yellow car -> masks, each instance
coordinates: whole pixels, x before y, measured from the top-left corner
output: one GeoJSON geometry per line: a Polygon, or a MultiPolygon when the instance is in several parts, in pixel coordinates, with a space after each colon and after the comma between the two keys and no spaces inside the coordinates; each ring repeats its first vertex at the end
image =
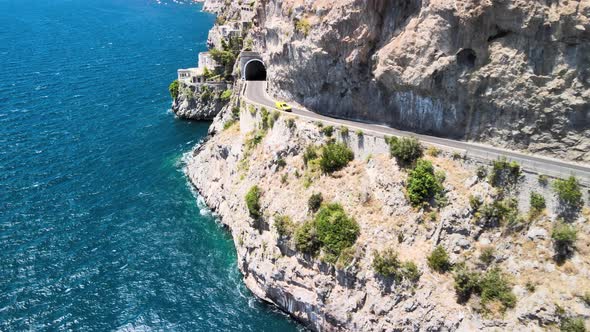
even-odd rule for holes
{"type": "Polygon", "coordinates": [[[291,112],[293,108],[286,103],[281,101],[277,101],[275,104],[275,107],[280,110],[288,112],[291,112]]]}

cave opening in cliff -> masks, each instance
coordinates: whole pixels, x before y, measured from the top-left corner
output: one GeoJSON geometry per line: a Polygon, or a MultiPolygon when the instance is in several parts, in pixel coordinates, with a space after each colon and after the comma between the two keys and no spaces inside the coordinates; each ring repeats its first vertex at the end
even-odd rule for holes
{"type": "Polygon", "coordinates": [[[250,60],[245,66],[245,79],[248,81],[262,81],[266,80],[266,75],[267,75],[265,66],[262,61],[258,60],[250,60]]]}
{"type": "Polygon", "coordinates": [[[472,68],[475,66],[477,57],[475,51],[471,49],[467,48],[466,48],[457,53],[457,63],[461,66],[465,67],[472,68]]]}

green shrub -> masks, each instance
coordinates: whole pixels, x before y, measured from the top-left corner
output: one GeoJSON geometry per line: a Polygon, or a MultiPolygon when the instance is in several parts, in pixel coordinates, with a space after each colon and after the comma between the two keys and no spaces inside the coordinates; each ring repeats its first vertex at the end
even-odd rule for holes
{"type": "Polygon", "coordinates": [[[392,137],[387,140],[390,148],[390,152],[391,156],[396,158],[401,164],[405,165],[410,164],[422,157],[423,153],[423,147],[417,139],[412,137],[408,138],[405,137],[401,138],[392,137]]]}
{"type": "Polygon", "coordinates": [[[399,260],[396,252],[392,249],[386,249],[381,252],[377,251],[374,253],[372,265],[374,271],[378,274],[388,278],[401,279],[401,273],[400,269],[402,264],[399,260]]]}
{"type": "Polygon", "coordinates": [[[583,203],[582,198],[582,194],[581,189],[579,183],[575,177],[572,176],[565,180],[559,179],[555,180],[553,185],[554,189],[557,194],[560,201],[568,206],[572,208],[580,208],[583,203]]]}
{"type": "Polygon", "coordinates": [[[406,279],[412,282],[417,282],[422,274],[415,263],[410,261],[404,262],[400,261],[396,252],[393,249],[389,248],[380,252],[378,251],[375,252],[373,258],[372,266],[375,273],[387,278],[391,278],[397,281],[401,281],[402,279],[406,279]]]}
{"type": "Polygon", "coordinates": [[[349,132],[349,131],[348,127],[345,126],[341,126],[340,129],[340,134],[344,137],[348,136],[349,132]]]}
{"type": "Polygon", "coordinates": [[[279,236],[282,237],[291,237],[295,228],[294,224],[289,216],[281,215],[275,215],[274,220],[274,225],[276,229],[279,236]]]}
{"type": "Polygon", "coordinates": [[[251,217],[256,219],[262,216],[261,211],[260,200],[261,192],[258,186],[254,185],[256,186],[251,187],[247,194],[246,193],[245,199],[248,210],[251,217]]]}
{"type": "Polygon", "coordinates": [[[494,268],[485,273],[482,277],[480,281],[481,295],[482,303],[486,303],[493,300],[499,300],[505,308],[513,308],[516,303],[516,296],[511,291],[511,286],[506,278],[498,268],[494,268]]]}
{"type": "Polygon", "coordinates": [[[565,332],[584,332],[586,331],[584,319],[580,318],[568,317],[566,317],[561,320],[560,329],[560,331],[565,332]]]}
{"type": "Polygon", "coordinates": [[[496,227],[502,225],[515,225],[520,219],[518,212],[518,203],[516,199],[512,198],[507,198],[502,200],[496,200],[491,204],[484,204],[479,210],[477,215],[479,219],[485,221],[485,225],[491,227],[496,227]]]}
{"type": "Polygon", "coordinates": [[[296,249],[299,251],[307,254],[316,255],[320,248],[320,243],[318,239],[316,230],[312,221],[307,221],[297,228],[295,235],[295,239],[296,249]]]}
{"type": "Polygon", "coordinates": [[[321,205],[323,201],[323,197],[321,193],[315,193],[311,195],[308,201],[308,207],[309,211],[313,212],[317,212],[321,205]]]}
{"type": "Polygon", "coordinates": [[[546,208],[546,203],[545,199],[542,195],[535,192],[531,192],[530,197],[530,213],[532,217],[537,216],[540,212],[546,208]]]}
{"type": "Polygon", "coordinates": [[[307,167],[309,162],[318,158],[317,147],[310,145],[311,146],[307,146],[305,152],[304,150],[303,159],[305,167],[307,167]]]}
{"type": "Polygon", "coordinates": [[[253,105],[249,105],[248,108],[249,113],[253,116],[255,116],[257,113],[257,109],[253,105]]]}
{"type": "Polygon", "coordinates": [[[354,219],[348,216],[339,204],[328,204],[320,208],[313,221],[308,221],[298,228],[295,235],[296,248],[302,252],[315,255],[321,249],[323,253],[323,259],[327,262],[333,264],[337,262],[341,254],[344,250],[353,246],[360,232],[360,228],[354,219]]]}
{"type": "Polygon", "coordinates": [[[359,129],[360,130],[356,130],[356,132],[355,132],[357,136],[359,139],[363,137],[364,135],[363,131],[359,129]]]}
{"type": "Polygon", "coordinates": [[[566,258],[572,253],[575,246],[575,242],[577,239],[577,230],[572,226],[565,224],[559,224],[553,228],[551,236],[554,242],[554,246],[556,251],[556,258],[559,260],[566,258]]]}
{"type": "Polygon", "coordinates": [[[251,150],[259,144],[261,143],[267,132],[259,130],[258,131],[252,132],[246,139],[244,144],[245,146],[246,151],[250,151],[251,150]]]}
{"type": "Polygon", "coordinates": [[[413,282],[417,282],[421,276],[421,272],[415,263],[411,261],[407,261],[402,264],[402,276],[408,280],[413,282]]]}
{"type": "Polygon", "coordinates": [[[276,121],[278,120],[280,116],[280,112],[276,111],[273,111],[270,115],[267,120],[267,125],[269,128],[273,128],[276,121]]]}
{"type": "Polygon", "coordinates": [[[440,272],[438,273],[443,273],[447,271],[451,268],[451,264],[449,258],[449,256],[444,247],[438,245],[427,258],[428,266],[435,271],[440,272]]]}
{"type": "Polygon", "coordinates": [[[261,123],[262,129],[266,130],[267,129],[269,128],[269,118],[270,114],[268,110],[264,107],[262,107],[261,110],[261,123]]]}
{"type": "Polygon", "coordinates": [[[587,306],[590,306],[590,291],[586,291],[582,296],[581,294],[581,298],[587,306]]]}
{"type": "Polygon", "coordinates": [[[490,175],[490,183],[495,187],[499,187],[507,185],[512,185],[517,183],[521,176],[521,169],[518,163],[514,162],[508,162],[505,157],[503,157],[493,162],[493,166],[492,171],[490,175]]]}
{"type": "Polygon", "coordinates": [[[433,166],[431,162],[421,159],[420,159],[413,170],[409,172],[409,174],[406,187],[409,200],[415,206],[428,201],[433,198],[436,194],[441,192],[443,188],[441,183],[436,179],[433,166]]]}
{"type": "Polygon", "coordinates": [[[492,246],[488,246],[483,248],[479,257],[480,261],[486,265],[490,264],[494,261],[495,257],[495,250],[492,246]]]}
{"type": "Polygon", "coordinates": [[[480,289],[479,285],[479,281],[481,277],[479,273],[470,271],[465,268],[464,263],[455,269],[454,278],[454,287],[459,303],[467,302],[473,293],[479,293],[480,289]]]}
{"type": "Polygon", "coordinates": [[[173,99],[177,99],[179,94],[179,82],[178,80],[174,80],[169,86],[169,90],[170,94],[173,99]]]}
{"type": "Polygon", "coordinates": [[[319,161],[320,169],[325,173],[331,173],[339,170],[345,167],[348,163],[354,159],[354,155],[351,149],[348,148],[345,144],[341,143],[329,143],[322,147],[322,154],[319,161]]]}
{"type": "Polygon", "coordinates": [[[326,126],[321,129],[322,134],[323,134],[328,137],[330,137],[332,136],[334,131],[334,127],[332,126],[326,126]]]}
{"type": "Polygon", "coordinates": [[[224,102],[225,102],[229,101],[232,95],[232,90],[230,89],[226,89],[228,90],[223,91],[220,96],[219,99],[224,102]]]}
{"type": "Polygon", "coordinates": [[[321,207],[314,219],[314,226],[316,227],[318,239],[324,252],[326,261],[333,263],[337,260],[342,250],[352,246],[360,233],[360,229],[356,221],[347,215],[341,205],[332,203],[321,207]]]}

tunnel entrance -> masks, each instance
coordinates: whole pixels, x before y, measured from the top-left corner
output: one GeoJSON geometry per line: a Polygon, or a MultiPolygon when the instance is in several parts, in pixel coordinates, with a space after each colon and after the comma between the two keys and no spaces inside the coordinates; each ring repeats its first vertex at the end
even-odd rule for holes
{"type": "Polygon", "coordinates": [[[261,60],[253,59],[246,63],[244,70],[244,76],[245,80],[250,81],[266,81],[266,69],[264,64],[261,60]]]}

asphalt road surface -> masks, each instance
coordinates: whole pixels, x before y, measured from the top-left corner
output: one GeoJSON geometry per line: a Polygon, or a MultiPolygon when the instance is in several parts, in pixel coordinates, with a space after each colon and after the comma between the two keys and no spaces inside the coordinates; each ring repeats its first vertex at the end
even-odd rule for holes
{"type": "MultiPolygon", "coordinates": [[[[412,136],[428,144],[435,145],[462,151],[468,157],[489,161],[496,160],[501,157],[505,157],[509,160],[518,162],[525,171],[540,174],[563,178],[575,175],[585,186],[590,186],[590,166],[536,155],[527,154],[476,143],[455,140],[420,134],[399,130],[382,125],[335,118],[321,115],[302,108],[293,107],[292,114],[305,118],[338,126],[343,125],[355,130],[359,129],[365,132],[370,132],[378,136],[412,136]]],[[[251,102],[270,108],[275,108],[275,101],[266,94],[266,81],[246,81],[245,98],[251,102]]]]}

